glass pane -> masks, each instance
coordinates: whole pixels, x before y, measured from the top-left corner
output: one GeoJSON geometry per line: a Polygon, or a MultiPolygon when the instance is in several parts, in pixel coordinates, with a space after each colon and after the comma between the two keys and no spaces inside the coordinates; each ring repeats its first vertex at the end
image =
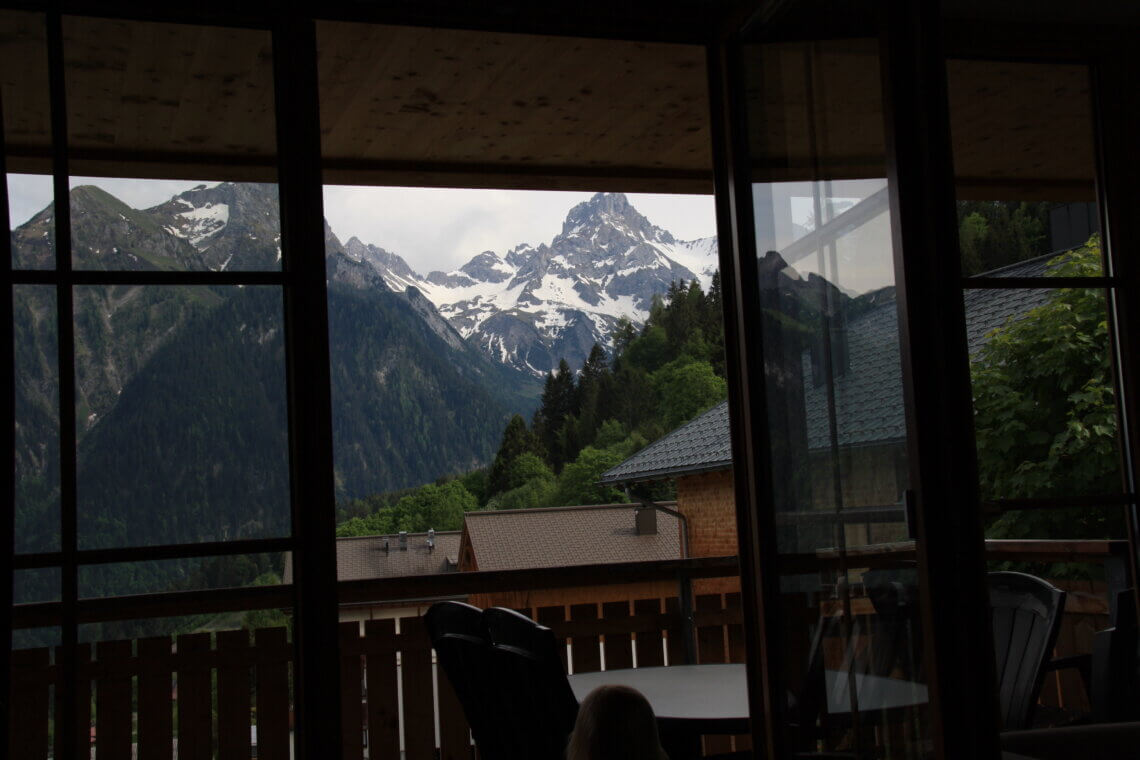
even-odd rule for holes
{"type": "Polygon", "coordinates": [[[55,237],[53,191],[51,175],[9,174],[7,178],[9,201],[9,217],[12,230],[12,261],[14,269],[53,269],[55,265],[55,237]]]}
{"type": "Polygon", "coordinates": [[[271,37],[267,31],[65,16],[64,30],[69,146],[73,151],[71,191],[74,265],[77,269],[280,270],[278,196],[274,183],[275,132],[271,37]],[[235,179],[247,184],[217,183],[235,179]],[[132,176],[163,178],[143,181],[132,176]]]}
{"type": "Polygon", "coordinates": [[[284,553],[259,553],[178,559],[84,565],[79,568],[78,589],[80,598],[95,597],[107,597],[169,591],[204,590],[280,584],[285,565],[284,553]]]}
{"type": "Polygon", "coordinates": [[[149,545],[281,536],[289,533],[289,485],[281,292],[275,287],[84,286],[75,288],[79,548],[149,545]]]}
{"type": "Polygon", "coordinates": [[[13,600],[15,604],[56,601],[60,600],[61,586],[61,572],[59,567],[49,567],[45,568],[15,569],[13,576],[13,600]]]}
{"type": "MultiPolygon", "coordinates": [[[[971,363],[978,459],[983,498],[1056,498],[1121,493],[1120,448],[1105,291],[1091,288],[1065,289],[1026,288],[1022,289],[967,289],[964,295],[971,363]]],[[[1090,245],[1055,259],[1057,271],[1067,271],[1099,260],[1099,245],[1090,245]]],[[[1072,534],[1035,537],[1062,538],[1108,537],[1072,534]]]]}
{"type": "Polygon", "coordinates": [[[281,258],[278,192],[274,184],[84,177],[71,178],[73,265],[78,269],[127,270],[199,270],[222,271],[279,270],[281,258]]]}
{"type": "MultiPolygon", "coordinates": [[[[1095,200],[1092,102],[1088,67],[1080,65],[951,60],[947,66],[958,205],[959,238],[965,275],[1042,276],[1050,272],[1049,257],[1083,245],[1100,230],[1095,200]]],[[[1099,258],[1073,276],[1098,276],[1104,272],[1099,258]]]]}
{"type": "Polygon", "coordinates": [[[14,551],[19,552],[45,552],[60,550],[60,464],[57,305],[54,286],[16,285],[13,289],[15,432],[15,522],[14,551]]]}
{"type": "Polygon", "coordinates": [[[770,433],[778,549],[785,569],[779,577],[784,663],[779,674],[790,696],[790,744],[796,752],[851,751],[877,757],[922,757],[926,751],[926,686],[922,663],[916,561],[903,502],[909,479],[898,310],[884,153],[877,45],[868,41],[761,45],[749,50],[748,69],[754,205],[759,272],[758,297],[763,316],[760,324],[770,433]]]}

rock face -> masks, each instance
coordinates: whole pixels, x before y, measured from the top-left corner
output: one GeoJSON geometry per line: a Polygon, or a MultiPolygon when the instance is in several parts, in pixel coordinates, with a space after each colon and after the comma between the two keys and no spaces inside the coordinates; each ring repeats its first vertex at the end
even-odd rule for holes
{"type": "Polygon", "coordinates": [[[621,193],[599,194],[569,211],[561,232],[549,244],[521,245],[501,255],[484,250],[454,272],[433,272],[420,277],[398,256],[372,246],[346,244],[348,254],[375,266],[389,287],[398,291],[415,286],[462,335],[498,361],[538,376],[547,373],[564,357],[573,366],[580,366],[595,341],[611,349],[611,333],[622,317],[638,324],[646,318],[654,296],[664,294],[673,281],[698,279],[707,290],[717,266],[716,238],[678,242],[671,233],[651,224],[621,193]]]}
{"type": "Polygon", "coordinates": [[[247,183],[223,183],[213,187],[200,186],[182,193],[168,201],[143,212],[174,237],[184,240],[197,250],[191,268],[205,268],[217,271],[279,270],[281,264],[280,231],[280,215],[276,185],[247,183]]]}

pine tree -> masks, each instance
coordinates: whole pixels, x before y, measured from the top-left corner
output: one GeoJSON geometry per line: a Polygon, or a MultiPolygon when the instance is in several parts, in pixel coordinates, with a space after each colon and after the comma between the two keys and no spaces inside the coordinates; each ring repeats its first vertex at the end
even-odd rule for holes
{"type": "Polygon", "coordinates": [[[546,450],[547,460],[555,472],[559,472],[566,459],[565,441],[566,437],[564,427],[567,419],[575,413],[576,390],[574,375],[564,357],[559,363],[557,370],[547,375],[540,408],[536,414],[534,426],[535,433],[546,450]]]}
{"type": "Polygon", "coordinates": [[[527,452],[542,456],[542,447],[535,435],[530,431],[521,415],[516,414],[512,417],[504,431],[501,443],[487,478],[486,493],[488,497],[506,490],[510,487],[509,474],[511,465],[518,456],[527,452]]]}

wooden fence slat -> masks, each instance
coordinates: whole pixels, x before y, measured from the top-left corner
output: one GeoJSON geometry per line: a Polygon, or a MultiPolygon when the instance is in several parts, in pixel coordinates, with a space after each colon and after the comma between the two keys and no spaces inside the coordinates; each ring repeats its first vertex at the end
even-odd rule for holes
{"type": "MultiPolygon", "coordinates": [[[[566,619],[566,612],[564,606],[549,606],[536,609],[537,616],[533,619],[541,625],[553,628],[566,619]]],[[[570,673],[567,649],[565,646],[559,646],[558,651],[563,663],[563,669],[570,673]]]]}
{"type": "MultiPolygon", "coordinates": [[[[575,636],[570,638],[571,657],[574,673],[596,672],[601,670],[599,638],[596,634],[585,636],[575,636]]],[[[598,607],[596,603],[589,603],[570,606],[570,619],[575,621],[590,620],[598,620],[598,607]]]]}
{"type": "MultiPolygon", "coordinates": [[[[725,629],[723,625],[698,626],[696,631],[698,663],[726,663],[725,629]]],[[[730,736],[706,735],[704,739],[705,754],[717,754],[731,752],[732,744],[730,736]]],[[[722,596],[718,594],[697,595],[695,602],[695,610],[712,613],[722,611],[724,607],[722,596]]]]}
{"type": "Polygon", "coordinates": [[[173,748],[173,708],[172,695],[173,683],[172,640],[170,636],[138,639],[137,651],[140,662],[145,662],[149,667],[141,669],[138,678],[138,760],[171,760],[173,748]]]}
{"type": "Polygon", "coordinates": [[[347,760],[361,760],[363,756],[363,737],[364,717],[362,707],[362,655],[356,653],[359,637],[359,622],[353,621],[340,623],[338,631],[341,651],[340,659],[342,756],[347,760]]]}
{"type": "Polygon", "coordinates": [[[220,660],[217,670],[218,736],[218,760],[248,760],[251,753],[251,700],[250,696],[251,674],[250,640],[248,630],[221,631],[217,635],[217,652],[241,658],[235,664],[229,656],[220,660]]]}
{"type": "MultiPolygon", "coordinates": [[[[632,639],[629,633],[618,633],[616,634],[606,634],[603,641],[605,660],[605,669],[609,670],[629,668],[633,667],[633,658],[632,639]]],[[[602,617],[608,621],[619,621],[630,618],[630,604],[628,600],[602,603],[602,617]]]]}
{"type": "MultiPolygon", "coordinates": [[[[634,638],[636,645],[638,667],[664,666],[664,655],[662,630],[656,631],[635,633],[634,638]]],[[[662,601],[656,597],[651,599],[638,599],[633,602],[634,615],[662,614],[662,601]]]]}
{"type": "Polygon", "coordinates": [[[96,646],[96,655],[99,662],[104,664],[105,672],[95,682],[96,706],[96,760],[107,760],[130,757],[132,738],[132,675],[130,670],[133,644],[131,640],[100,641],[96,646]]]}
{"type": "MultiPolygon", "coordinates": [[[[91,681],[87,673],[87,666],[91,660],[91,645],[87,643],[78,643],[75,650],[76,673],[75,692],[76,696],[75,707],[75,723],[71,728],[75,733],[76,749],[80,756],[88,757],[91,740],[91,681]]],[[[55,716],[63,715],[63,698],[67,689],[57,682],[55,692],[55,716]]],[[[54,746],[58,747],[62,745],[61,732],[67,729],[58,718],[55,723],[55,731],[54,746]]],[[[61,663],[63,646],[55,648],[55,663],[61,663]]]]}
{"type": "MultiPolygon", "coordinates": [[[[265,758],[289,757],[289,707],[290,703],[289,680],[289,663],[287,659],[258,661],[255,675],[258,757],[265,758]]],[[[279,627],[255,630],[255,648],[260,651],[287,651],[287,630],[279,627]]]]}
{"type": "Polygon", "coordinates": [[[400,618],[401,638],[403,642],[401,649],[401,687],[404,723],[405,759],[410,760],[435,760],[434,689],[432,674],[432,651],[425,626],[421,618],[400,618]]]}
{"type": "Polygon", "coordinates": [[[685,664],[687,659],[683,628],[680,613],[679,597],[669,597],[664,600],[665,612],[672,616],[676,622],[666,629],[667,636],[666,647],[669,665],[676,665],[685,664]]]}
{"type": "Polygon", "coordinates": [[[49,679],[50,651],[47,647],[24,650],[16,650],[11,653],[11,663],[12,669],[8,755],[13,760],[47,760],[49,747],[50,683],[49,679]]]}
{"type": "MultiPolygon", "coordinates": [[[[177,706],[178,722],[177,743],[179,760],[211,760],[213,753],[212,709],[212,686],[211,669],[191,660],[177,663],[177,706]]],[[[198,633],[177,636],[177,653],[205,652],[211,650],[211,637],[209,633],[198,633]]]]}
{"type": "Polygon", "coordinates": [[[461,704],[450,682],[441,668],[437,665],[435,669],[439,714],[440,748],[442,760],[471,760],[471,744],[470,729],[461,704]]]}
{"type": "MultiPolygon", "coordinates": [[[[398,758],[400,753],[399,696],[397,674],[397,655],[393,648],[386,646],[377,646],[386,651],[368,654],[366,661],[366,678],[369,758],[398,758]]],[[[395,620],[370,620],[365,622],[365,636],[370,645],[383,645],[396,640],[395,620]]]]}
{"type": "MultiPolygon", "coordinates": [[[[729,623],[727,627],[728,649],[728,661],[732,663],[746,663],[746,654],[743,625],[739,623],[729,623]]],[[[742,610],[742,597],[740,592],[725,594],[725,611],[736,614],[742,610]]],[[[745,734],[733,736],[734,750],[739,752],[752,749],[751,735],[745,734]]]]}

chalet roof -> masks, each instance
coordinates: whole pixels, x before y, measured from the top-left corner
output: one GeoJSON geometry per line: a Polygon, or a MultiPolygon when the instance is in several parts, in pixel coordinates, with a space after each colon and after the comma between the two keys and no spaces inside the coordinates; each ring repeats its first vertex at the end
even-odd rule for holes
{"type": "Polygon", "coordinates": [[[638,535],[635,529],[634,505],[630,504],[605,505],[469,512],[465,517],[465,540],[469,542],[478,570],[484,571],[662,560],[681,558],[681,549],[678,520],[672,516],[658,511],[656,535],[638,535]]]}
{"type": "Polygon", "coordinates": [[[639,451],[601,476],[600,483],[633,482],[666,478],[678,474],[696,474],[700,472],[727,469],[732,466],[732,455],[729,431],[727,402],[723,402],[639,451]]]}
{"type": "MultiPolygon", "coordinates": [[[[890,300],[850,322],[847,330],[850,367],[834,381],[839,445],[848,446],[884,444],[903,440],[906,435],[896,303],[890,300]]],[[[722,403],[660,439],[604,473],[598,482],[609,483],[646,481],[732,468],[732,461],[727,401],[722,403]]],[[[1010,314],[1022,315],[1047,301],[1050,291],[1044,288],[998,289],[966,289],[964,296],[969,354],[979,351],[991,331],[1005,324],[1010,314]]],[[[830,436],[825,385],[812,383],[811,356],[804,352],[805,406],[809,450],[826,448],[830,436]]],[[[1047,274],[1048,261],[1057,255],[1049,254],[987,272],[986,277],[1038,277],[1047,274]]]]}
{"type": "MultiPolygon", "coordinates": [[[[457,571],[461,531],[437,531],[434,549],[427,547],[427,533],[408,533],[408,549],[402,551],[399,547],[399,536],[395,534],[357,537],[340,537],[336,538],[337,554],[337,581],[348,581],[407,576],[431,575],[457,571]],[[384,547],[387,540],[388,546],[387,552],[384,547]]],[[[292,554],[287,552],[283,583],[292,583],[292,554]]]]}

